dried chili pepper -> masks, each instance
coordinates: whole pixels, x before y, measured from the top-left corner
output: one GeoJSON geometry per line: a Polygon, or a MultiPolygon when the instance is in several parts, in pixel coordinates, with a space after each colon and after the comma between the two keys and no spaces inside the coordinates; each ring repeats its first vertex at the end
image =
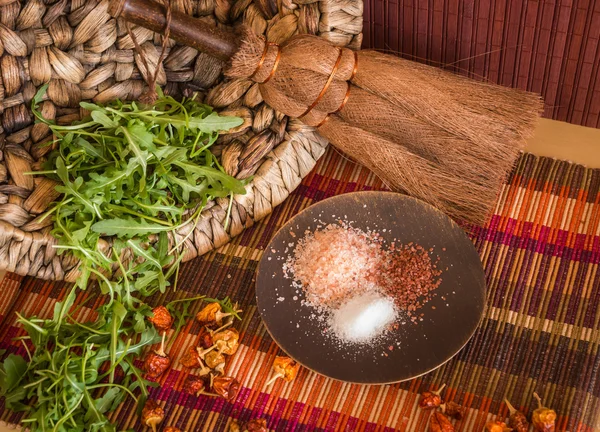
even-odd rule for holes
{"type": "Polygon", "coordinates": [[[555,411],[549,408],[542,406],[542,402],[538,394],[534,392],[534,396],[538,402],[538,408],[533,412],[532,417],[532,422],[535,430],[539,432],[555,432],[555,423],[557,415],[555,411]]]}
{"type": "Polygon", "coordinates": [[[204,307],[201,311],[197,313],[196,318],[197,321],[204,325],[214,325],[217,320],[217,312],[221,313],[221,304],[214,302],[216,303],[210,303],[204,307]]]}
{"type": "Polygon", "coordinates": [[[529,429],[529,423],[526,417],[523,413],[519,411],[505,398],[505,402],[509,410],[510,414],[508,426],[513,429],[514,432],[527,432],[529,429]]]}
{"type": "Polygon", "coordinates": [[[213,337],[214,344],[217,346],[218,352],[228,355],[234,355],[238,348],[239,344],[239,332],[235,329],[227,329],[214,334],[213,337]]]}
{"type": "Polygon", "coordinates": [[[207,366],[212,369],[219,373],[224,373],[225,363],[225,359],[223,355],[214,351],[210,351],[212,352],[207,353],[204,360],[205,360],[207,366]]]}
{"type": "Polygon", "coordinates": [[[155,326],[155,328],[160,331],[166,331],[170,329],[173,323],[173,318],[167,308],[163,306],[159,306],[153,309],[153,316],[147,319],[155,326]]]}
{"type": "Polygon", "coordinates": [[[169,368],[171,361],[167,354],[156,351],[147,354],[144,360],[144,370],[149,378],[154,379],[158,378],[169,368]]]}
{"type": "Polygon", "coordinates": [[[508,432],[512,430],[503,422],[499,420],[495,420],[497,421],[492,421],[488,422],[485,426],[485,432],[508,432]]]}
{"type": "Polygon", "coordinates": [[[185,380],[183,385],[183,389],[186,393],[191,394],[197,396],[203,393],[206,387],[206,382],[203,378],[196,376],[192,375],[188,375],[185,380]]]}
{"type": "Polygon", "coordinates": [[[268,432],[267,425],[267,421],[264,419],[255,419],[251,420],[241,427],[238,421],[233,419],[229,426],[229,432],[268,432]]]}
{"type": "Polygon", "coordinates": [[[251,419],[244,427],[243,432],[268,432],[266,419],[251,419]]]}
{"type": "Polygon", "coordinates": [[[201,360],[195,347],[189,347],[186,353],[181,357],[180,362],[184,367],[193,368],[197,368],[201,367],[201,360]]]}
{"type": "Polygon", "coordinates": [[[240,383],[235,378],[228,376],[218,376],[213,379],[212,386],[213,391],[220,396],[229,401],[233,401],[237,396],[240,387],[240,383]]]}
{"type": "Polygon", "coordinates": [[[156,432],[156,426],[162,422],[164,418],[165,414],[163,408],[155,401],[151,399],[148,399],[145,404],[143,408],[141,418],[144,425],[152,428],[153,432],[156,432]]]}
{"type": "Polygon", "coordinates": [[[465,415],[466,409],[462,406],[452,401],[440,405],[442,412],[448,416],[457,420],[461,420],[465,415]]]}
{"type": "Polygon", "coordinates": [[[419,402],[419,406],[423,409],[433,409],[439,407],[443,402],[443,401],[440,395],[441,391],[445,388],[446,384],[444,384],[436,391],[426,391],[422,393],[421,398],[419,402]]]}
{"type": "Polygon", "coordinates": [[[169,426],[165,428],[164,427],[163,432],[182,432],[179,428],[171,426],[169,426]]]}
{"type": "MultiPolygon", "coordinates": [[[[216,326],[223,326],[223,318],[232,317],[243,311],[241,310],[237,310],[237,302],[232,308],[233,312],[228,312],[226,313],[222,312],[222,307],[220,303],[214,302],[215,303],[210,303],[206,306],[196,315],[196,319],[202,324],[210,328],[214,328],[216,326]]],[[[231,325],[233,321],[231,321],[222,327],[217,330],[218,331],[231,325]]]]}
{"type": "Polygon", "coordinates": [[[199,336],[199,344],[202,348],[207,349],[214,345],[213,338],[211,332],[207,331],[205,327],[203,327],[201,332],[199,336]]]}
{"type": "Polygon", "coordinates": [[[294,380],[301,366],[292,359],[288,357],[282,356],[277,356],[274,361],[272,368],[275,373],[275,375],[265,384],[268,385],[272,384],[275,380],[279,378],[283,378],[287,382],[294,380]]]}
{"type": "Polygon", "coordinates": [[[439,412],[434,412],[431,418],[430,422],[429,431],[432,432],[453,432],[455,431],[454,427],[448,418],[443,413],[439,412]]]}
{"type": "Polygon", "coordinates": [[[148,377],[152,379],[156,379],[162,375],[169,367],[171,363],[169,356],[164,352],[164,348],[165,338],[166,333],[163,333],[163,336],[161,346],[157,351],[151,352],[147,354],[144,360],[144,369],[148,377]]]}

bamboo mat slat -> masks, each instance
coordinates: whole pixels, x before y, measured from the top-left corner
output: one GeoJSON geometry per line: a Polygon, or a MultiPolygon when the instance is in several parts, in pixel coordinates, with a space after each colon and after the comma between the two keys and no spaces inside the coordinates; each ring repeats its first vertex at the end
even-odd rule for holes
{"type": "MultiPolygon", "coordinates": [[[[485,423],[496,416],[505,417],[508,411],[501,401],[506,397],[530,414],[534,406],[531,393],[536,391],[559,415],[556,431],[600,431],[600,178],[600,171],[528,154],[522,156],[501,193],[494,215],[486,227],[467,227],[484,264],[488,283],[488,305],[484,320],[471,341],[455,358],[434,372],[413,381],[387,386],[359,386],[332,381],[302,369],[294,383],[277,382],[273,387],[266,387],[272,361],[279,351],[266,332],[256,309],[254,295],[254,273],[264,248],[277,229],[301,209],[330,196],[356,190],[383,189],[381,182],[365,169],[358,167],[330,149],[297,190],[264,221],[243,233],[229,245],[184,265],[177,296],[203,292],[212,297],[229,295],[246,310],[241,327],[243,344],[228,366],[228,372],[243,382],[240,394],[234,404],[211,398],[189,396],[180,391],[186,372],[177,367],[161,379],[162,386],[152,392],[164,404],[168,415],[166,422],[188,431],[224,431],[232,417],[244,421],[259,416],[267,418],[272,431],[427,431],[429,413],[416,408],[420,391],[447,383],[447,396],[469,408],[466,418],[456,425],[458,431],[482,431],[485,423]]],[[[14,326],[14,311],[42,315],[51,313],[54,302],[64,296],[67,285],[8,275],[0,285],[1,348],[24,355],[20,346],[11,340],[23,331],[14,326]]],[[[199,329],[191,322],[175,340],[170,352],[176,363],[182,352],[194,342],[199,329]]],[[[124,404],[114,416],[121,428],[133,427],[139,430],[132,404],[124,404]]],[[[14,424],[19,416],[6,410],[0,399],[0,419],[14,424]]],[[[158,303],[173,297],[172,293],[154,300],[158,303]]]]}

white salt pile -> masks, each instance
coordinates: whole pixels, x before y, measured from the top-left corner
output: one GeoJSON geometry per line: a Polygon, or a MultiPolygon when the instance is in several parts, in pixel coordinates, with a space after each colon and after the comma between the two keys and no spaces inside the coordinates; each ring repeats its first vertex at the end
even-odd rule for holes
{"type": "Polygon", "coordinates": [[[352,298],[337,309],[333,310],[329,318],[329,325],[337,337],[342,340],[355,343],[371,342],[375,338],[383,334],[388,327],[396,320],[398,313],[393,299],[382,295],[375,291],[368,291],[363,294],[358,295],[352,298]]]}

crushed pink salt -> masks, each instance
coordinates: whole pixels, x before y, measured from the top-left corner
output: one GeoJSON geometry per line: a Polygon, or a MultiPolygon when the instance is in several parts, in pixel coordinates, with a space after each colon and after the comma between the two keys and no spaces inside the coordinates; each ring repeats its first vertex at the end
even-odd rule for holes
{"type": "Polygon", "coordinates": [[[336,307],[352,296],[362,293],[370,289],[371,282],[375,279],[377,266],[381,262],[383,253],[380,239],[377,234],[365,232],[347,225],[335,225],[331,224],[320,230],[310,233],[300,240],[293,254],[287,262],[285,267],[302,286],[306,295],[306,300],[316,306],[336,307]]]}

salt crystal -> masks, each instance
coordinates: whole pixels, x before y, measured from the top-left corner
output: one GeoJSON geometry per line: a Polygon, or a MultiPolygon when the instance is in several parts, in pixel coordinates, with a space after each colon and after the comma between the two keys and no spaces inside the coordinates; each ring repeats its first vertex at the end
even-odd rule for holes
{"type": "Polygon", "coordinates": [[[397,316],[397,311],[393,299],[382,295],[376,292],[367,292],[364,294],[356,296],[332,312],[329,320],[329,324],[338,338],[351,342],[367,342],[383,333],[388,325],[395,321],[397,316]]]}
{"type": "Polygon", "coordinates": [[[381,245],[377,243],[366,233],[360,230],[337,225],[329,225],[324,230],[309,234],[300,241],[294,252],[294,256],[288,259],[285,273],[299,282],[306,294],[308,301],[317,306],[337,306],[357,292],[362,292],[366,290],[365,284],[373,275],[377,265],[381,260],[381,245]]]}

